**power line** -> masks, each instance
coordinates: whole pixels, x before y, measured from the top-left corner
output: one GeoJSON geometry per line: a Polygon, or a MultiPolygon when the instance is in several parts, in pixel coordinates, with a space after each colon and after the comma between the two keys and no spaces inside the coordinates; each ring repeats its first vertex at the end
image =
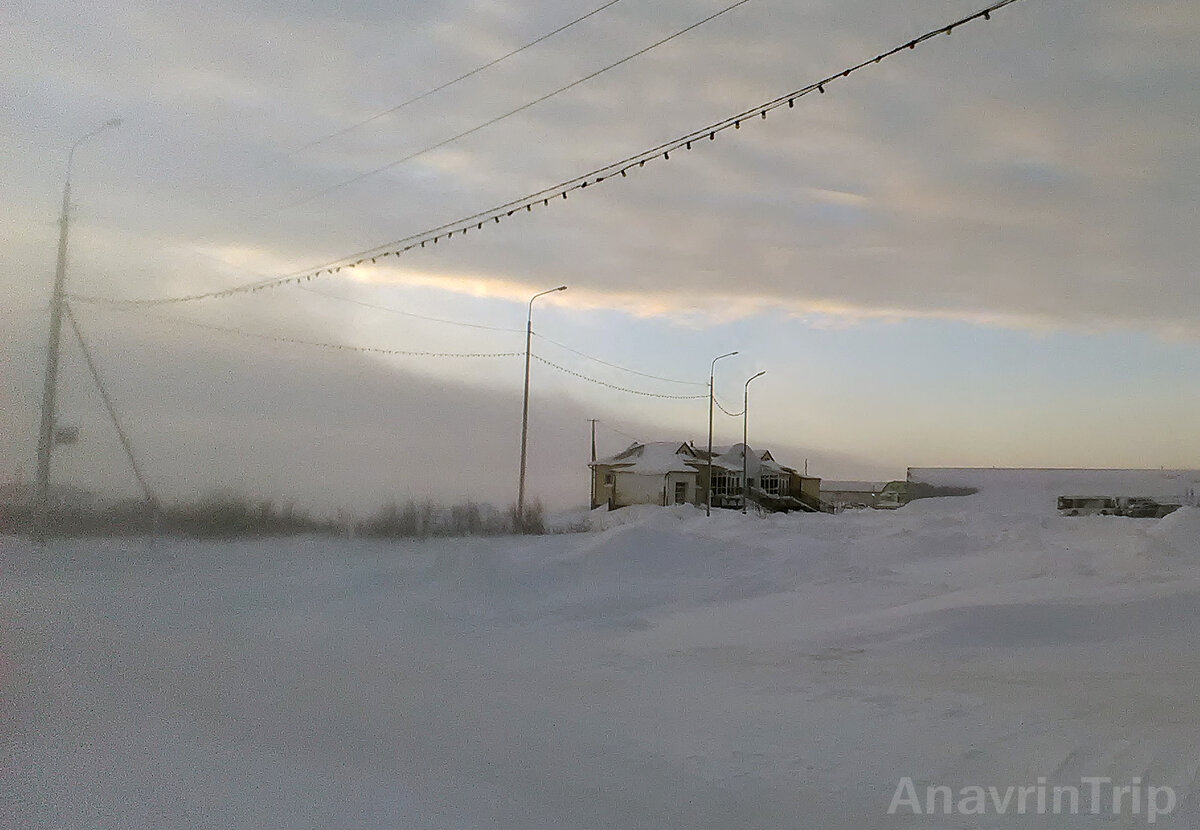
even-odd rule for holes
{"type": "MultiPolygon", "coordinates": [[[[358,352],[408,356],[445,357],[498,357],[521,356],[522,352],[468,353],[448,353],[374,348],[308,340],[253,332],[238,328],[218,325],[173,316],[156,314],[135,308],[116,306],[108,306],[116,310],[135,313],[146,318],[244,337],[288,344],[358,352]]],[[[487,326],[419,315],[386,306],[363,302],[302,287],[302,289],[327,297],[386,311],[432,321],[510,333],[521,333],[520,330],[487,326]]],[[[616,369],[650,379],[695,386],[706,386],[706,384],[669,378],[643,372],[606,361],[541,335],[534,334],[541,339],[574,354],[616,369]]],[[[652,394],[627,389],[612,384],[611,387],[640,394],[652,394]]],[[[562,368],[533,354],[532,356],[556,368],[562,368]]],[[[589,378],[584,378],[603,385],[611,385],[589,378]]],[[[683,398],[688,396],[655,396],[683,398]]],[[[576,375],[572,370],[562,369],[576,375]]]]}
{"type": "Polygon", "coordinates": [[[266,218],[282,211],[308,203],[446,146],[520,113],[626,63],[747,3],[752,0],[736,0],[736,2],[617,61],[517,107],[449,137],[379,167],[355,175],[340,182],[294,200],[254,217],[258,219],[266,218]]]}
{"type": "Polygon", "coordinates": [[[441,358],[495,358],[524,356],[524,352],[478,352],[466,353],[392,349],[388,348],[357,346],[345,344],[310,340],[285,336],[259,333],[234,327],[215,325],[173,316],[153,314],[143,311],[126,308],[120,310],[134,313],[147,318],[169,323],[187,325],[195,328],[264,341],[341,351],[398,356],[441,358]]]}
{"type": "MultiPolygon", "coordinates": [[[[498,358],[523,356],[524,352],[454,353],[392,349],[375,347],[357,346],[258,333],[238,328],[205,323],[189,319],[126,309],[121,309],[147,318],[169,323],[186,325],[205,330],[265,341],[342,351],[390,355],[442,358],[498,358]]],[[[536,354],[531,354],[532,358],[550,367],[583,380],[615,390],[647,397],[680,400],[693,400],[708,397],[704,395],[671,395],[632,389],[590,377],[550,361],[536,354]]]]}
{"type": "Polygon", "coordinates": [[[633,389],[606,382],[580,373],[552,362],[536,354],[532,354],[532,358],[542,363],[561,372],[598,385],[615,390],[646,397],[654,398],[680,400],[695,400],[704,398],[708,395],[673,395],[656,393],[633,389]]]}
{"type": "Polygon", "coordinates": [[[320,296],[364,307],[417,319],[445,324],[471,328],[501,332],[523,334],[524,329],[509,328],[493,326],[424,315],[406,311],[392,307],[328,293],[304,286],[300,286],[300,289],[320,296]]]}
{"type": "MultiPolygon", "coordinates": [[[[426,321],[469,328],[509,333],[524,334],[524,329],[510,328],[437,317],[407,311],[390,306],[374,303],[330,293],[305,286],[299,286],[300,290],[326,298],[363,307],[426,321]]],[[[126,308],[145,304],[110,300],[110,299],[93,295],[69,294],[69,298],[77,301],[95,305],[107,305],[126,308]]],[[[6,313],[6,309],[0,306],[0,313],[6,313]]],[[[40,306],[30,310],[40,310],[40,306]]]]}
{"type": "Polygon", "coordinates": [[[744,409],[740,412],[735,413],[728,410],[723,406],[719,399],[714,394],[713,400],[717,407],[725,414],[731,417],[741,417],[745,415],[745,411],[744,409]]]}
{"type": "Polygon", "coordinates": [[[509,52],[483,64],[449,81],[443,83],[393,106],[343,128],[312,140],[288,152],[287,156],[312,148],[332,139],[344,135],[379,119],[383,118],[459,83],[516,55],[580,23],[621,1],[622,0],[610,0],[600,6],[549,32],[509,52]]]}
{"type": "Polygon", "coordinates": [[[609,422],[595,418],[595,422],[603,426],[609,431],[626,438],[637,443],[642,443],[641,440],[623,431],[612,426],[609,422]]]}
{"type": "Polygon", "coordinates": [[[704,387],[708,384],[699,382],[680,380],[646,373],[616,364],[575,349],[538,333],[536,331],[532,333],[540,339],[567,351],[606,366],[646,378],[679,384],[704,387]]]}
{"type": "Polygon", "coordinates": [[[531,212],[534,205],[549,206],[551,199],[566,199],[568,194],[641,169],[647,162],[670,159],[671,151],[690,150],[704,140],[715,140],[716,134],[738,128],[781,107],[793,107],[796,100],[815,92],[824,94],[827,87],[861,70],[880,63],[906,50],[911,50],[937,36],[951,33],[954,29],[980,19],[990,20],[991,14],[1019,0],[1000,0],[977,12],[939,27],[866,60],[764,103],[636,154],[511,201],[329,262],[312,269],[220,290],[171,297],[126,299],[72,295],[77,301],[132,306],[154,306],[196,301],[270,289],[293,283],[298,284],[362,265],[376,264],[379,259],[399,256],[412,250],[453,238],[515,216],[520,211],[531,212]]]}

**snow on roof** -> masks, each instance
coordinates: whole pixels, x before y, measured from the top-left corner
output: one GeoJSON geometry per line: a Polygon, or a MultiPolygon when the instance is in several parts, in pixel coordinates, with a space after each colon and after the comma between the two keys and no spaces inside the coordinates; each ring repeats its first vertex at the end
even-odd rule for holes
{"type": "MultiPolygon", "coordinates": [[[[668,472],[689,472],[709,463],[706,449],[692,446],[685,442],[655,442],[639,443],[635,442],[621,452],[595,461],[594,465],[619,467],[625,470],[641,474],[660,474],[668,472]]],[[[780,464],[770,457],[769,451],[758,452],[750,446],[746,466],[749,477],[756,477],[766,474],[786,474],[795,471],[780,464]]],[[[742,443],[713,448],[712,463],[714,467],[740,473],[743,468],[742,443]]]]}
{"type": "Polygon", "coordinates": [[[621,471],[647,475],[674,472],[694,472],[700,460],[696,453],[688,444],[681,442],[650,442],[646,443],[635,443],[616,455],[592,462],[596,465],[621,467],[621,471]]]}
{"type": "MultiPolygon", "coordinates": [[[[755,477],[765,474],[780,474],[788,471],[772,459],[763,461],[763,455],[769,456],[769,452],[759,453],[750,445],[745,461],[748,476],[755,477]]],[[[743,444],[739,443],[728,447],[714,447],[713,464],[729,470],[741,471],[743,467],[743,444]]]]}

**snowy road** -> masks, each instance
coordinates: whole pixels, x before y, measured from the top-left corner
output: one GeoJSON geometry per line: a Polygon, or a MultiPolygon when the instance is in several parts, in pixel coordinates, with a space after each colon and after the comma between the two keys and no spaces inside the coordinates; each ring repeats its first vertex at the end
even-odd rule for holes
{"type": "Polygon", "coordinates": [[[5,828],[681,828],[1138,827],[1146,816],[922,815],[886,812],[900,778],[952,787],[1071,783],[1092,775],[1175,787],[1181,806],[1155,826],[1195,827],[1194,790],[1199,752],[1200,510],[1183,510],[1163,520],[1067,519],[988,504],[982,496],[915,503],[897,512],[753,519],[719,512],[711,521],[688,509],[601,514],[608,530],[530,539],[445,540],[403,544],[317,540],[221,543],[69,542],[40,553],[22,540],[0,539],[0,750],[5,828]]]}

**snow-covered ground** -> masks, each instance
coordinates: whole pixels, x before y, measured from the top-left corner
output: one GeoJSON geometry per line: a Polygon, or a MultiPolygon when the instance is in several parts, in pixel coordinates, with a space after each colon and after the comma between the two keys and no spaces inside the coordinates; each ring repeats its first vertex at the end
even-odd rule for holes
{"type": "Polygon", "coordinates": [[[1038,816],[887,815],[900,778],[953,787],[1079,783],[1085,775],[1177,788],[1181,804],[1159,827],[1197,827],[1193,798],[1200,751],[1200,510],[1186,508],[1164,519],[1069,518],[987,494],[916,502],[898,511],[756,517],[717,511],[710,520],[691,507],[593,513],[593,532],[542,537],[393,543],[315,539],[229,543],[112,541],[59,543],[42,552],[21,539],[0,539],[0,825],[6,828],[646,828],[1137,827],[1146,815],[1038,816]]]}
{"type": "Polygon", "coordinates": [[[1115,497],[1150,497],[1163,503],[1196,506],[1200,492],[1200,469],[1083,469],[1055,468],[1028,469],[1012,468],[923,468],[909,467],[908,481],[939,486],[976,488],[984,492],[989,508],[1038,512],[1053,510],[1059,496],[1078,497],[1110,496],[1115,497]]]}

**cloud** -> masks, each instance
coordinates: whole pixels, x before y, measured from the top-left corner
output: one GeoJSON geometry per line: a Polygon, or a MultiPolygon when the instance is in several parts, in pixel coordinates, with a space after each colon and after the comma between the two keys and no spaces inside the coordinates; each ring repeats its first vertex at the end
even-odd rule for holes
{"type": "MultiPolygon", "coordinates": [[[[1176,35],[1162,49],[1163,32],[1195,31],[1199,14],[1188,3],[1113,3],[1016,6],[835,87],[696,153],[578,197],[576,201],[421,260],[420,271],[479,274],[502,285],[537,286],[570,267],[575,283],[623,308],[631,293],[647,296],[646,309],[689,311],[707,295],[722,297],[733,273],[746,293],[817,313],[840,307],[852,316],[882,313],[1180,329],[1195,325],[1200,305],[1187,289],[1197,245],[1181,212],[1200,190],[1195,154],[1193,77],[1197,59],[1176,35]]],[[[51,13],[13,34],[8,90],[26,98],[81,109],[87,98],[105,98],[113,110],[138,112],[125,134],[93,152],[122,155],[102,193],[118,210],[97,232],[144,231],[151,238],[131,252],[139,262],[167,259],[155,238],[200,239],[207,248],[256,250],[256,270],[300,268],[477,209],[614,158],[806,81],[972,7],[960,2],[936,18],[915,4],[900,4],[883,16],[867,4],[828,4],[814,9],[761,0],[569,93],[434,154],[293,210],[275,208],[519,104],[696,17],[688,4],[617,7],[459,87],[320,147],[281,158],[280,152],[372,112],[547,27],[565,13],[549,7],[527,19],[497,12],[491,4],[358,6],[349,12],[244,2],[167,16],[144,4],[115,2],[79,34],[67,29],[67,15],[51,13]],[[54,52],[50,66],[31,63],[34,43],[66,41],[81,48],[54,52]],[[384,43],[424,44],[402,56],[384,43]]],[[[168,285],[130,269],[130,290],[188,291],[224,268],[195,264],[168,285]]]]}

